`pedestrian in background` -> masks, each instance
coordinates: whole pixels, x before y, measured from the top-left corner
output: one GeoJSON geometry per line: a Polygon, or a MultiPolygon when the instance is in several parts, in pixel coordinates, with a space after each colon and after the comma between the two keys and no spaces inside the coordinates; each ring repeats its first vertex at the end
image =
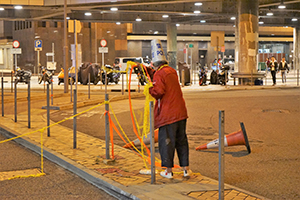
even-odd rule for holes
{"type": "Polygon", "coordinates": [[[281,71],[282,83],[286,83],[286,70],[288,74],[289,72],[289,68],[287,62],[285,61],[285,57],[283,57],[281,62],[279,64],[279,70],[281,71]]]}
{"type": "Polygon", "coordinates": [[[266,72],[267,74],[268,70],[270,61],[270,58],[266,58],[265,66],[266,72]]]}
{"type": "Polygon", "coordinates": [[[269,66],[271,73],[273,82],[273,86],[277,85],[276,84],[276,73],[278,68],[278,64],[277,61],[276,61],[274,56],[273,55],[269,64],[269,66]]]}
{"type": "Polygon", "coordinates": [[[192,173],[189,167],[189,149],[186,131],[186,122],[188,117],[185,103],[179,82],[176,70],[169,66],[162,48],[160,40],[156,39],[151,41],[152,60],[155,71],[153,78],[153,87],[150,87],[149,92],[156,100],[154,111],[154,120],[155,128],[159,128],[159,151],[161,158],[161,166],[167,168],[166,170],[161,172],[160,175],[166,178],[173,178],[172,168],[174,167],[174,158],[175,150],[176,148],[180,166],[183,168],[184,173],[184,177],[189,177],[192,173]]]}

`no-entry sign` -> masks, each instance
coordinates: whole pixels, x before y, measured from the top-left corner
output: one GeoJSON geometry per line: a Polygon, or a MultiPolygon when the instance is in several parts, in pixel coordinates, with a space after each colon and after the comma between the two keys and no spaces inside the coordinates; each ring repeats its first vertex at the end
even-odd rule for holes
{"type": "Polygon", "coordinates": [[[18,48],[20,45],[20,43],[16,40],[14,41],[13,42],[13,46],[14,48],[18,48]]]}
{"type": "Polygon", "coordinates": [[[104,39],[103,38],[100,42],[100,44],[103,48],[104,47],[107,45],[107,41],[104,39]]]}

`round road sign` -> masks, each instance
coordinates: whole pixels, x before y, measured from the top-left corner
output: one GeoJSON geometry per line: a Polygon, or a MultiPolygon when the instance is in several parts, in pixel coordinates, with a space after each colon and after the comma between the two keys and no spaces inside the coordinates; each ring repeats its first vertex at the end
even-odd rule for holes
{"type": "Polygon", "coordinates": [[[107,45],[107,41],[104,39],[103,38],[100,42],[100,44],[103,48],[104,47],[107,45]]]}
{"type": "Polygon", "coordinates": [[[13,46],[14,48],[18,48],[20,45],[20,43],[16,40],[14,41],[13,42],[13,46]]]}

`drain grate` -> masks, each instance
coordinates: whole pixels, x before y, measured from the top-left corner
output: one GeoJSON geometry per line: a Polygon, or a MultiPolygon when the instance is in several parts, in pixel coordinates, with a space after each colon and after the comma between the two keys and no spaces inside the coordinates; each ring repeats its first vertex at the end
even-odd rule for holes
{"type": "Polygon", "coordinates": [[[289,113],[289,111],[288,110],[276,109],[265,109],[267,110],[262,110],[262,112],[266,112],[277,113],[289,113]]]}

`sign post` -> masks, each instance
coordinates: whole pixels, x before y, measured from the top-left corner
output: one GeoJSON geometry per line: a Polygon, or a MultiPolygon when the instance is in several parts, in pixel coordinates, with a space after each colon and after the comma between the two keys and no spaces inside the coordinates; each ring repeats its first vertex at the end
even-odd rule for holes
{"type": "Polygon", "coordinates": [[[211,34],[211,45],[212,47],[216,47],[215,49],[217,57],[216,58],[217,62],[218,60],[218,52],[220,51],[220,47],[224,46],[225,49],[224,42],[225,36],[225,32],[223,31],[212,31],[211,34]]]}
{"type": "MultiPolygon", "coordinates": [[[[102,67],[104,67],[104,53],[108,53],[108,47],[106,47],[107,43],[108,42],[104,39],[103,38],[100,42],[101,47],[99,49],[99,53],[102,53],[102,67]]],[[[107,94],[107,73],[105,69],[105,94],[107,94]]]]}
{"type": "Polygon", "coordinates": [[[17,67],[17,54],[21,54],[21,49],[17,47],[21,46],[20,45],[20,43],[16,40],[14,41],[13,42],[13,47],[16,48],[14,49],[12,49],[12,54],[14,54],[15,58],[15,67],[14,71],[16,71],[17,67]],[[19,50],[14,50],[17,49],[19,50]]]}
{"type": "Polygon", "coordinates": [[[40,51],[42,51],[42,40],[35,40],[34,44],[35,46],[35,51],[37,51],[37,63],[38,73],[39,75],[40,61],[40,51]]]}

